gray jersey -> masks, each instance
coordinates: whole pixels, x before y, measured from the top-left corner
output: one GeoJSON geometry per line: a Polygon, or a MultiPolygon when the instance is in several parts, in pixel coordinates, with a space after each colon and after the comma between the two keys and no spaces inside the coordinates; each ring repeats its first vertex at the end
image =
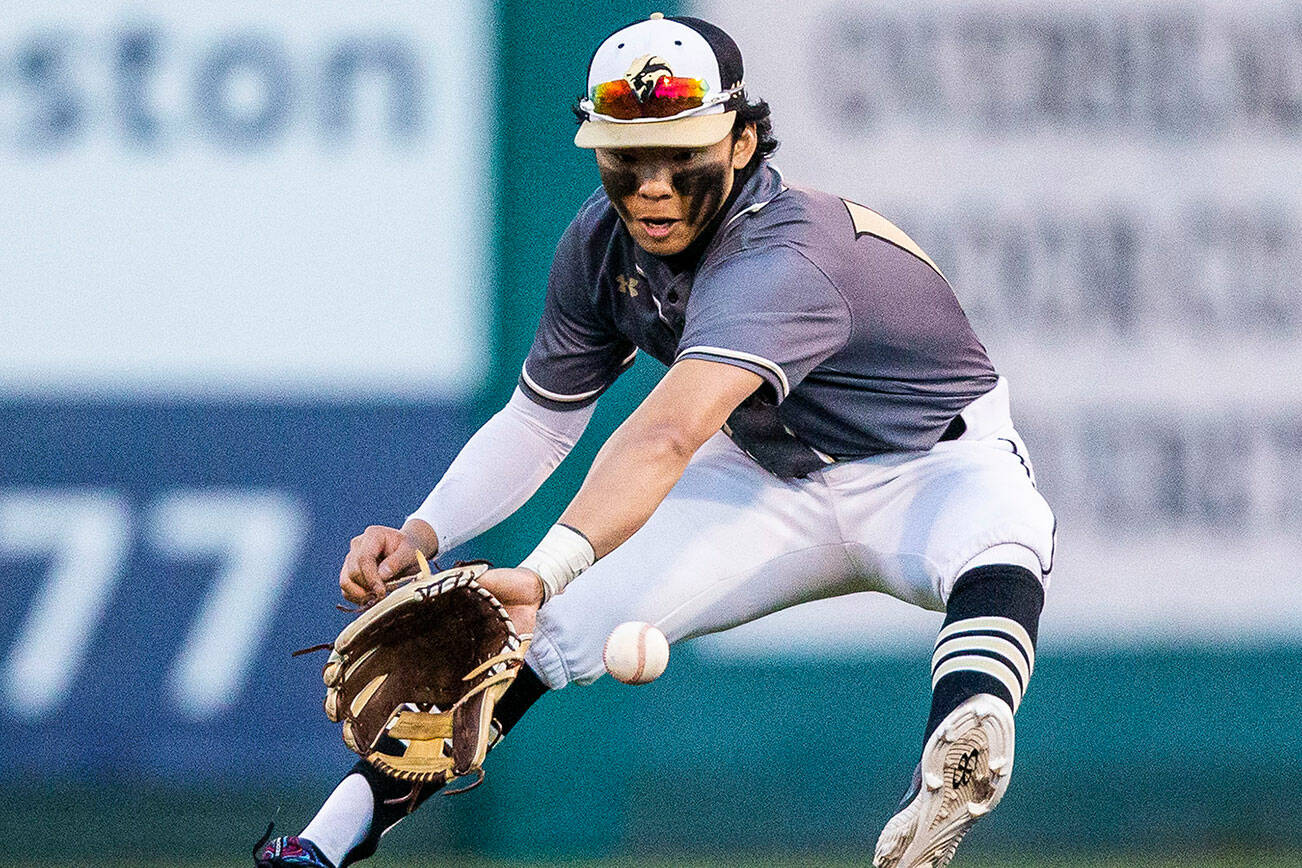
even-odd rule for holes
{"type": "Polygon", "coordinates": [[[829,461],[934,447],[963,408],[996,385],[997,375],[946,280],[924,252],[896,227],[867,208],[818,191],[785,187],[778,172],[765,164],[746,183],[693,270],[675,273],[664,261],[636,246],[602,190],[589,198],[560,241],[551,272],[543,316],[522,372],[521,387],[534,400],[553,409],[582,406],[596,399],[632,361],[638,348],[667,365],[686,357],[740,365],[762,377],[767,385],[732,414],[724,430],[763,466],[781,477],[801,476],[829,461]]]}

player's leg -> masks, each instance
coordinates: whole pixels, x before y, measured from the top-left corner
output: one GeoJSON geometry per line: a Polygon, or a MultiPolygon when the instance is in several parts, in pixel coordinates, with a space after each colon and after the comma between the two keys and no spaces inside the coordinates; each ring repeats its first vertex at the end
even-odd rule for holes
{"type": "Polygon", "coordinates": [[[999,697],[1014,713],[1020,704],[1033,671],[1039,619],[1044,601],[1044,590],[1038,565],[1026,563],[1035,557],[1028,549],[1008,545],[995,548],[982,562],[964,570],[949,596],[944,624],[938,635],[932,661],[933,694],[931,711],[923,738],[924,745],[945,717],[969,698],[983,692],[999,697]],[[1017,548],[1024,554],[1017,558],[1017,548]]]}
{"type": "MultiPolygon", "coordinates": [[[[505,730],[546,688],[593,681],[603,673],[601,649],[610,630],[621,621],[636,619],[655,622],[672,641],[724,629],[796,603],[865,588],[840,537],[827,489],[820,481],[784,481],[767,474],[720,433],[699,450],[680,481],[645,526],[541,609],[527,661],[528,667],[499,704],[497,715],[505,730]]],[[[332,863],[342,865],[370,854],[380,835],[405,815],[411,801],[397,809],[385,802],[408,795],[410,790],[360,767],[356,774],[348,775],[299,839],[323,844],[332,863]]]]}
{"type": "Polygon", "coordinates": [[[1013,759],[1014,717],[1032,673],[1045,576],[1051,566],[1054,526],[1051,510],[1036,490],[1025,447],[1008,420],[1006,390],[1003,385],[963,414],[970,433],[918,456],[894,456],[829,471],[852,514],[843,517],[859,534],[859,550],[866,566],[879,572],[882,589],[903,599],[947,612],[931,661],[933,692],[931,711],[924,731],[922,760],[905,800],[879,839],[874,864],[880,868],[938,868],[948,863],[966,830],[997,803],[1006,789],[1013,759]]]}
{"type": "Polygon", "coordinates": [[[932,659],[933,702],[923,738],[922,757],[900,806],[883,831],[876,846],[874,864],[879,868],[947,865],[970,826],[994,807],[1007,789],[1014,760],[1014,717],[1034,668],[1034,652],[1044,595],[1037,565],[1027,563],[1035,555],[1028,549],[1005,545],[994,548],[984,563],[964,571],[954,585],[932,659]]]}
{"type": "MultiPolygon", "coordinates": [[[[412,785],[383,774],[363,760],[359,760],[330,795],[307,826],[298,835],[265,840],[255,847],[255,867],[260,868],[279,868],[291,866],[338,868],[366,859],[375,853],[382,835],[390,830],[441,788],[442,784],[427,784],[414,791],[412,785]]],[[[526,664],[495,707],[494,716],[503,738],[548,688],[526,664]]]]}

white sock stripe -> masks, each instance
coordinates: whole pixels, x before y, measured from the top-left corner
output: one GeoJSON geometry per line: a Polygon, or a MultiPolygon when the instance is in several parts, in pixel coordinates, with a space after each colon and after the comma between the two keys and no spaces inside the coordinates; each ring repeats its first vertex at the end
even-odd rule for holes
{"type": "Polygon", "coordinates": [[[973,671],[985,674],[997,679],[1007,688],[1013,699],[1013,710],[1016,711],[1022,699],[1023,691],[1011,669],[1005,664],[992,658],[973,655],[950,659],[943,664],[933,673],[932,684],[933,691],[942,678],[953,673],[963,671],[973,671]]]}
{"type": "Polygon", "coordinates": [[[943,628],[938,635],[935,647],[938,647],[951,636],[961,632],[981,630],[1002,632],[1021,645],[1026,654],[1030,671],[1034,672],[1034,644],[1025,628],[1013,619],[995,616],[964,619],[953,623],[943,628]]]}
{"type": "Polygon", "coordinates": [[[938,642],[933,653],[933,668],[941,658],[969,647],[998,652],[1009,657],[1028,678],[1033,673],[1034,661],[1033,651],[1029,652],[1009,634],[995,631],[956,633],[938,642]]]}
{"type": "Polygon", "coordinates": [[[1023,685],[1028,684],[1031,673],[1028,662],[1018,644],[1003,638],[985,635],[958,637],[947,641],[936,649],[932,659],[933,672],[944,657],[963,651],[978,650],[996,653],[1009,662],[1017,671],[1023,685]]]}
{"type": "Polygon", "coordinates": [[[1009,662],[1023,677],[1023,684],[1028,683],[1034,671],[1034,655],[1025,656],[1019,645],[1006,634],[981,633],[950,637],[933,652],[932,663],[933,670],[945,658],[970,649],[997,653],[1007,658],[1009,662]]]}

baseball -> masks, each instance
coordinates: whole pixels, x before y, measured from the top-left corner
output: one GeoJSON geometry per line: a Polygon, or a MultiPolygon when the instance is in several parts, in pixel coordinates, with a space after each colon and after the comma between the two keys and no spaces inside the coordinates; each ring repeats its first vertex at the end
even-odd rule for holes
{"type": "Polygon", "coordinates": [[[619,625],[608,635],[603,652],[603,659],[606,670],[619,681],[630,684],[645,684],[655,680],[664,672],[668,662],[669,644],[663,633],[654,625],[639,621],[630,621],[619,625]]]}

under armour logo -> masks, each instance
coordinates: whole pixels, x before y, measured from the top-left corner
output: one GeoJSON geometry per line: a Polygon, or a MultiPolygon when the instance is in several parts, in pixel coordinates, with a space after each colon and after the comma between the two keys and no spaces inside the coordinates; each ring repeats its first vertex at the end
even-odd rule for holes
{"type": "Polygon", "coordinates": [[[977,762],[980,751],[974,748],[960,756],[954,768],[953,787],[958,788],[964,786],[970,781],[977,771],[977,762]]]}
{"type": "Polygon", "coordinates": [[[616,278],[617,288],[619,292],[629,295],[631,297],[638,297],[638,293],[637,286],[639,282],[636,277],[630,277],[623,275],[618,275],[616,278]]]}

